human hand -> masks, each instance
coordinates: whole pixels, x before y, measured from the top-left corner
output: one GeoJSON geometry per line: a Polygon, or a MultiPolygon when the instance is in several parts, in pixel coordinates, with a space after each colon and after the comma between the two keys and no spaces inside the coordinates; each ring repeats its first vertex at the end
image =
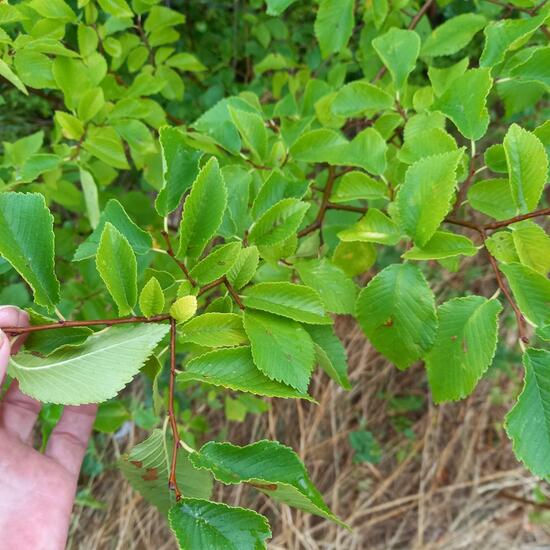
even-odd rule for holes
{"type": "MultiPolygon", "coordinates": [[[[86,450],[96,412],[96,405],[66,406],[59,422],[51,434],[44,455],[32,448],[32,434],[34,425],[41,407],[40,403],[22,393],[14,380],[0,404],[0,547],[12,550],[57,550],[65,548],[80,467],[86,450]]],[[[11,346],[7,335],[0,330],[0,388],[4,379],[10,354],[16,353],[22,343],[22,338],[15,340],[11,346]]],[[[27,326],[29,321],[27,314],[15,307],[0,307],[0,327],[27,326]]]]}

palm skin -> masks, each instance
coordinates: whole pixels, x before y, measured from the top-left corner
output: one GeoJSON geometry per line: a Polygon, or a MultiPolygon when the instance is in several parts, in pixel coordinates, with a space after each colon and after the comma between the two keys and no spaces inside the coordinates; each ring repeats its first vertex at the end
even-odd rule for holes
{"type": "MultiPolygon", "coordinates": [[[[45,453],[40,453],[33,448],[31,442],[33,428],[40,409],[40,403],[25,395],[19,389],[17,383],[13,381],[0,404],[0,547],[12,550],[61,550],[65,547],[80,468],[95,417],[96,407],[92,405],[65,408],[63,415],[50,437],[45,453]]],[[[0,386],[3,381],[10,353],[16,353],[21,345],[21,339],[11,343],[0,329],[0,386]]],[[[28,325],[28,317],[26,313],[11,307],[0,308],[0,327],[28,325]]]]}

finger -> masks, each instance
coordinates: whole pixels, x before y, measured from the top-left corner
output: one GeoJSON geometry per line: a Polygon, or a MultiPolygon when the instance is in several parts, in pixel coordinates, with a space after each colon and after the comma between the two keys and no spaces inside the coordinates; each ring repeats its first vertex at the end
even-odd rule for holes
{"type": "Polygon", "coordinates": [[[35,423],[41,408],[41,404],[37,401],[26,395],[21,392],[17,381],[13,381],[8,390],[5,397],[0,403],[0,428],[4,429],[24,442],[29,442],[33,429],[35,423]]]}
{"type": "Polygon", "coordinates": [[[11,348],[8,337],[0,330],[0,388],[2,386],[7,368],[11,351],[11,348]]]}
{"type": "MultiPolygon", "coordinates": [[[[7,368],[10,354],[17,353],[27,335],[19,336],[11,345],[8,336],[0,330],[0,386],[2,385],[7,368]]],[[[15,327],[23,327],[29,325],[29,317],[27,313],[20,309],[14,306],[0,306],[0,328],[15,327]]]]}
{"type": "Polygon", "coordinates": [[[50,437],[45,454],[55,460],[74,476],[78,476],[84,455],[86,451],[97,409],[97,405],[83,405],[79,406],[69,406],[65,407],[62,417],[53,431],[50,437]]]}

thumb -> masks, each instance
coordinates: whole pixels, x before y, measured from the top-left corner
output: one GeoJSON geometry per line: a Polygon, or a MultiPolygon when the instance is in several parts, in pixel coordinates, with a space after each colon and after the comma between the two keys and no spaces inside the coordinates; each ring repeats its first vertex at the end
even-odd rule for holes
{"type": "Polygon", "coordinates": [[[15,306],[0,306],[0,386],[4,379],[8,364],[11,351],[16,352],[20,346],[25,336],[22,336],[14,341],[13,348],[6,333],[1,330],[2,327],[19,327],[28,326],[29,322],[28,314],[15,306]]]}
{"type": "Polygon", "coordinates": [[[8,364],[11,348],[9,340],[7,336],[0,330],[0,387],[2,384],[4,379],[8,364]]]}

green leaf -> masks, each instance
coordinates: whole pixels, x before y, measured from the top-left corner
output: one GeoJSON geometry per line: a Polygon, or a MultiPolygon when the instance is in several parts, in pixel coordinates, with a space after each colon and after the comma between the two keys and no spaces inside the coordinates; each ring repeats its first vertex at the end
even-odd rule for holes
{"type": "Polygon", "coordinates": [[[94,430],[104,433],[113,433],[120,429],[123,424],[131,418],[130,414],[125,405],[119,401],[107,401],[99,405],[95,421],[93,427],[94,430]]]}
{"type": "Polygon", "coordinates": [[[102,88],[92,88],[88,90],[81,96],[77,110],[78,118],[84,122],[87,122],[95,117],[103,107],[105,103],[104,96],[102,88]]]}
{"type": "Polygon", "coordinates": [[[464,48],[471,41],[475,34],[485,27],[487,20],[483,15],[474,13],[464,13],[447,20],[442,24],[436,27],[423,43],[421,54],[424,56],[434,57],[454,54],[464,48]]]}
{"type": "Polygon", "coordinates": [[[323,58],[327,58],[331,54],[340,52],[346,45],[353,31],[354,23],[354,0],[321,0],[317,13],[314,26],[315,34],[319,44],[323,58]]]}
{"type": "Polygon", "coordinates": [[[74,405],[103,402],[115,396],[138,372],[155,347],[168,332],[169,326],[150,323],[131,326],[115,326],[94,334],[80,347],[66,347],[46,357],[40,357],[27,352],[21,352],[10,359],[9,373],[18,380],[21,391],[41,402],[74,405]]]}
{"type": "Polygon", "coordinates": [[[212,157],[201,170],[191,189],[191,191],[184,204],[182,221],[179,228],[180,242],[177,258],[184,258],[185,256],[198,257],[215,234],[221,224],[224,212],[227,205],[227,190],[216,159],[212,157]]]}
{"type": "Polygon", "coordinates": [[[296,263],[296,268],[300,277],[305,284],[315,290],[319,295],[324,306],[327,311],[339,314],[353,314],[357,294],[357,288],[353,281],[338,267],[325,258],[319,260],[307,260],[296,263]]]}
{"type": "Polygon", "coordinates": [[[238,346],[248,343],[248,339],[243,326],[242,316],[236,314],[212,312],[213,313],[205,313],[194,318],[178,329],[179,339],[182,342],[190,342],[203,347],[215,347],[238,346]]]}
{"type": "Polygon", "coordinates": [[[241,135],[242,141],[245,147],[251,151],[256,160],[261,161],[267,156],[268,137],[266,128],[263,120],[259,115],[229,107],[229,111],[233,122],[241,135]]]}
{"type": "Polygon", "coordinates": [[[0,59],[0,76],[4,77],[7,80],[11,83],[22,92],[26,95],[28,95],[28,91],[23,83],[20,79],[3,60],[0,59]]]}
{"type": "Polygon", "coordinates": [[[451,152],[427,157],[416,162],[407,169],[404,183],[400,186],[397,196],[396,201],[401,227],[415,242],[420,247],[425,246],[434,234],[451,208],[451,201],[455,193],[456,179],[456,171],[463,153],[463,149],[451,152]]]}
{"type": "Polygon", "coordinates": [[[282,382],[295,388],[302,393],[306,393],[314,363],[314,348],[312,340],[306,331],[295,321],[267,313],[245,309],[244,316],[244,327],[251,344],[254,363],[263,373],[271,379],[282,382]]]}
{"type": "Polygon", "coordinates": [[[351,278],[366,272],[374,263],[376,259],[376,250],[373,244],[366,242],[339,242],[335,249],[332,258],[332,262],[339,267],[351,278]]]}
{"type": "Polygon", "coordinates": [[[550,476],[550,466],[548,460],[550,453],[550,351],[538,349],[527,349],[524,354],[523,361],[525,369],[525,379],[523,389],[516,403],[506,417],[505,424],[506,431],[513,444],[513,450],[516,455],[534,475],[544,478],[550,476]]]}
{"type": "Polygon", "coordinates": [[[98,194],[97,186],[91,173],[81,168],[80,171],[80,180],[86,206],[89,222],[93,230],[98,226],[100,217],[98,194]]]}
{"type": "MultiPolygon", "coordinates": [[[[29,334],[25,340],[25,350],[38,353],[44,356],[47,356],[65,346],[72,346],[77,347],[83,344],[86,340],[94,332],[86,327],[67,327],[57,329],[53,331],[38,331],[29,334]]],[[[45,316],[40,315],[31,310],[30,312],[31,325],[51,324],[57,321],[45,316]]]]}
{"type": "Polygon", "coordinates": [[[373,47],[389,71],[396,86],[397,90],[401,90],[406,82],[408,77],[415,67],[420,50],[420,38],[416,31],[400,29],[392,26],[389,31],[384,34],[377,36],[372,42],[373,47]]]}
{"type": "Polygon", "coordinates": [[[351,227],[338,233],[338,238],[345,242],[371,242],[389,245],[394,245],[398,243],[401,238],[401,233],[398,226],[391,219],[378,209],[373,208],[369,208],[364,217],[351,227]]]}
{"type": "Polygon", "coordinates": [[[117,305],[119,313],[122,316],[132,313],[137,300],[137,264],[135,254],[127,239],[111,224],[107,222],[102,234],[96,257],[96,267],[109,292],[117,305]]]}
{"type": "Polygon", "coordinates": [[[236,290],[239,290],[251,281],[258,267],[259,261],[259,253],[256,246],[249,246],[240,250],[235,262],[227,275],[229,281],[236,290]]]}
{"type": "Polygon", "coordinates": [[[76,140],[80,139],[84,132],[84,128],[83,124],[79,119],[74,116],[64,112],[60,111],[55,111],[55,119],[58,124],[61,128],[65,137],[69,139],[76,140]]]}
{"type": "Polygon", "coordinates": [[[249,235],[249,242],[257,245],[270,246],[278,244],[285,240],[292,235],[296,233],[310,205],[295,198],[287,198],[278,202],[261,215],[251,228],[249,235]]]}
{"type": "Polygon", "coordinates": [[[485,245],[490,254],[500,262],[509,263],[520,263],[520,261],[515,245],[511,231],[498,231],[485,240],[485,245]]]}
{"type": "Polygon", "coordinates": [[[548,160],[544,146],[534,134],[523,129],[516,124],[512,124],[509,128],[503,142],[508,168],[510,185],[514,202],[518,209],[518,213],[526,213],[536,208],[545,185],[548,169],[548,160]]]}
{"type": "Polygon", "coordinates": [[[438,308],[439,326],[433,347],[425,359],[429,382],[433,398],[436,403],[461,399],[469,395],[492,362],[496,349],[498,334],[498,315],[503,308],[497,300],[488,300],[479,296],[470,296],[450,300],[438,308]]]}
{"type": "Polygon", "coordinates": [[[220,349],[209,352],[193,359],[187,364],[184,372],[178,375],[177,380],[180,383],[192,381],[200,382],[226,388],[235,391],[241,391],[269,397],[306,399],[312,401],[311,397],[277,381],[272,380],[263,374],[254,364],[250,347],[237,347],[230,349],[220,349]]]}
{"type": "Polygon", "coordinates": [[[210,283],[226,274],[233,266],[241,249],[241,245],[238,241],[218,246],[214,249],[190,271],[190,276],[197,281],[200,285],[204,285],[210,283]]]}
{"type": "Polygon", "coordinates": [[[442,95],[453,83],[458,77],[464,74],[468,67],[469,61],[468,57],[466,57],[454,64],[444,68],[438,68],[431,66],[428,67],[428,75],[435,95],[438,96],[442,95]]]}
{"type": "Polygon", "coordinates": [[[493,67],[499,63],[504,59],[506,52],[510,49],[516,49],[525,43],[525,42],[544,22],[548,16],[550,9],[550,5],[546,4],[540,8],[537,16],[520,19],[502,19],[490,22],[486,27],[484,31],[485,37],[485,45],[479,60],[480,67],[493,67]]]}
{"type": "Polygon", "coordinates": [[[321,495],[310,479],[304,465],[293,450],[275,441],[262,440],[252,444],[240,447],[227,443],[207,442],[197,454],[192,455],[191,459],[195,467],[209,469],[217,480],[225,484],[235,484],[247,482],[271,498],[291,506],[331,520],[345,527],[348,527],[334,515],[324,502],[321,495]]]}
{"type": "Polygon", "coordinates": [[[408,164],[412,164],[420,159],[434,155],[443,154],[457,150],[456,142],[452,136],[440,128],[429,128],[429,129],[415,133],[411,136],[408,136],[402,147],[398,152],[397,156],[400,161],[408,164]]]}
{"type": "Polygon", "coordinates": [[[59,166],[61,159],[56,155],[39,153],[32,155],[26,159],[20,170],[15,173],[15,181],[18,183],[25,183],[32,182],[37,179],[41,175],[54,170],[59,166]]]}
{"type": "Polygon", "coordinates": [[[528,267],[517,263],[511,263],[507,265],[501,265],[500,268],[505,274],[517,303],[521,311],[530,322],[537,326],[543,326],[550,323],[550,280],[528,267]]]}
{"type": "MultiPolygon", "coordinates": [[[[147,439],[133,447],[129,453],[122,456],[118,463],[119,468],[134,490],[140,493],[146,501],[155,506],[165,516],[175,502],[174,493],[169,489],[168,480],[171,461],[172,439],[168,437],[159,429],[155,429],[147,439]]],[[[207,498],[211,496],[213,483],[210,475],[206,472],[195,469],[181,448],[178,453],[176,473],[179,487],[183,494],[196,498],[207,498]]]]}
{"type": "Polygon", "coordinates": [[[130,219],[123,206],[115,199],[108,200],[108,202],[99,219],[98,225],[90,236],[84,242],[80,244],[74,255],[73,261],[79,261],[90,258],[95,256],[106,223],[110,223],[127,239],[135,253],[139,255],[147,254],[152,247],[152,238],[150,234],[140,228],[130,219]]]}
{"type": "Polygon", "coordinates": [[[194,316],[198,308],[197,299],[194,295],[188,295],[180,298],[173,303],[170,309],[170,314],[178,323],[182,323],[189,320],[190,318],[194,316]]]}
{"type": "Polygon", "coordinates": [[[356,306],[356,316],[363,330],[375,348],[393,362],[399,369],[405,369],[424,356],[431,347],[436,336],[437,324],[434,295],[419,269],[411,264],[393,264],[386,268],[373,278],[360,294],[356,306]]]}
{"type": "Polygon", "coordinates": [[[515,224],[511,226],[513,239],[520,263],[521,263],[546,276],[550,270],[550,238],[543,228],[533,222],[527,220],[519,224],[515,224]]]}
{"type": "Polygon", "coordinates": [[[207,70],[207,67],[204,66],[195,55],[188,53],[179,53],[170,57],[166,62],[167,66],[176,68],[180,71],[197,72],[201,72],[207,70]]]}
{"type": "Polygon", "coordinates": [[[422,248],[415,246],[403,254],[403,259],[416,260],[436,260],[454,257],[459,255],[472,256],[478,252],[477,248],[471,240],[465,236],[443,231],[436,231],[432,237],[422,248]]]}
{"type": "Polygon", "coordinates": [[[289,6],[293,4],[297,0],[266,0],[267,6],[267,15],[277,16],[282,14],[289,6]]]}
{"type": "Polygon", "coordinates": [[[99,4],[104,11],[115,17],[120,18],[133,17],[134,14],[128,5],[125,0],[98,0],[99,4]]]}
{"type": "Polygon", "coordinates": [[[13,193],[0,193],[0,255],[12,265],[27,282],[33,290],[35,302],[51,310],[59,301],[60,286],[54,271],[54,247],[53,218],[45,203],[43,196],[39,194],[25,194],[13,193]]]}
{"type": "Polygon", "coordinates": [[[139,298],[140,311],[147,317],[151,317],[160,314],[164,311],[165,301],[164,293],[158,280],[153,275],[143,288],[139,298]]]}
{"type": "Polygon", "coordinates": [[[113,168],[122,169],[129,169],[122,142],[118,134],[114,128],[109,126],[99,127],[92,126],[88,128],[87,136],[83,144],[84,149],[113,168]]]}
{"type": "Polygon", "coordinates": [[[508,170],[504,147],[501,143],[492,145],[485,150],[484,157],[485,163],[493,172],[500,173],[507,173],[508,170]]]}
{"type": "Polygon", "coordinates": [[[265,540],[271,537],[271,532],[266,518],[250,510],[199,499],[184,498],[169,511],[169,520],[170,528],[174,533],[182,550],[195,550],[199,548],[204,548],[210,550],[261,550],[266,548],[265,540]]]}
{"type": "Polygon", "coordinates": [[[352,171],[345,174],[337,180],[334,190],[330,198],[330,202],[338,203],[349,202],[361,199],[369,200],[387,198],[388,190],[384,182],[376,180],[363,172],[356,171],[352,171]]]}
{"type": "Polygon", "coordinates": [[[453,122],[464,137],[474,141],[483,137],[487,130],[490,118],[486,105],[486,100],[492,85],[492,80],[489,69],[472,69],[455,79],[450,87],[432,104],[431,109],[440,111],[453,122]]]}
{"type": "Polygon", "coordinates": [[[332,319],[326,315],[322,300],[316,291],[306,286],[285,282],[267,282],[257,284],[246,289],[243,295],[243,300],[246,307],[264,311],[292,319],[296,321],[311,324],[332,324],[332,319]]]}
{"type": "Polygon", "coordinates": [[[525,62],[513,67],[510,73],[514,80],[521,82],[540,82],[548,88],[550,87],[550,47],[542,47],[535,50],[533,53],[525,62]]]}
{"type": "Polygon", "coordinates": [[[508,179],[496,178],[495,179],[483,180],[474,183],[469,189],[467,194],[470,205],[475,209],[498,220],[503,220],[515,216],[517,212],[512,195],[510,185],[508,179]]]}
{"type": "Polygon", "coordinates": [[[188,146],[181,131],[175,128],[165,127],[160,129],[160,141],[163,164],[163,186],[158,195],[155,204],[157,212],[162,216],[166,216],[178,207],[184,194],[191,186],[199,174],[199,161],[202,156],[201,152],[188,146]]]}
{"type": "Polygon", "coordinates": [[[310,325],[305,327],[314,342],[317,361],[320,367],[335,381],[342,387],[347,390],[351,389],[351,385],[347,373],[347,355],[344,347],[334,332],[333,327],[315,325],[310,325]]]}
{"type": "Polygon", "coordinates": [[[392,96],[371,83],[364,81],[354,81],[342,87],[338,91],[332,104],[332,110],[335,115],[349,117],[360,116],[366,111],[378,111],[392,108],[394,103],[392,96]]]}

